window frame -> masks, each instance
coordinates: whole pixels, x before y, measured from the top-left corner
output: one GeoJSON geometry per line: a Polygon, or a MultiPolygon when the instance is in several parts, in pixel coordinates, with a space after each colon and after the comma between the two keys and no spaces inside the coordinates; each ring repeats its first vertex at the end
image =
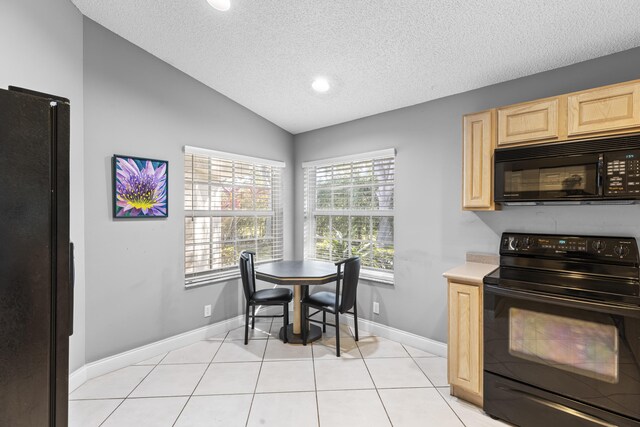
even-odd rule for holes
{"type": "MultiPolygon", "coordinates": [[[[206,270],[188,272],[187,263],[189,252],[193,252],[196,245],[209,246],[208,252],[209,262],[213,262],[215,252],[214,245],[220,245],[219,253],[222,260],[222,247],[233,243],[234,253],[252,240],[258,249],[260,240],[272,240],[270,250],[274,256],[269,259],[257,261],[257,263],[280,261],[284,257],[284,211],[282,198],[284,193],[283,172],[284,162],[188,146],[184,146],[183,162],[185,168],[183,174],[185,195],[184,200],[184,236],[183,243],[184,265],[183,269],[185,288],[198,287],[230,280],[241,277],[237,263],[206,270]],[[235,200],[237,188],[251,188],[253,195],[262,186],[257,184],[257,171],[261,168],[269,168],[269,210],[253,209],[236,209],[235,203],[228,209],[211,209],[212,195],[211,189],[217,187],[223,188],[227,186],[232,188],[232,200],[235,200]],[[236,231],[238,218],[254,218],[254,236],[250,238],[241,238],[234,233],[232,240],[222,240],[222,231],[218,240],[213,238],[214,229],[213,222],[214,218],[234,218],[233,226],[236,231]],[[209,239],[199,244],[194,240],[188,241],[189,221],[197,218],[209,218],[209,239]],[[196,180],[192,168],[189,176],[187,164],[190,156],[205,157],[208,163],[209,177],[205,182],[196,180]],[[231,169],[230,181],[224,186],[212,178],[210,172],[216,160],[221,167],[225,166],[231,169]],[[195,196],[194,185],[198,182],[208,188],[205,198],[209,207],[203,209],[195,206],[195,196]],[[253,175],[250,186],[245,182],[236,181],[236,172],[239,165],[250,165],[253,175]],[[268,238],[262,239],[257,235],[258,220],[265,218],[272,218],[271,231],[268,238]]],[[[193,234],[197,227],[192,226],[193,234]]],[[[254,195],[253,203],[257,202],[254,195]]]]}
{"type": "MultiPolygon", "coordinates": [[[[378,151],[307,162],[302,163],[304,181],[303,185],[304,189],[304,259],[313,259],[326,260],[322,258],[318,258],[316,252],[316,243],[318,239],[316,232],[317,217],[328,216],[331,222],[335,217],[348,217],[348,239],[338,239],[347,243],[348,255],[351,256],[354,242],[375,244],[376,242],[373,238],[373,218],[388,217],[392,219],[393,235],[392,241],[383,243],[393,245],[393,270],[386,270],[362,266],[360,275],[362,279],[389,284],[395,284],[395,205],[396,201],[395,188],[395,149],[387,149],[378,151]],[[336,167],[351,164],[351,168],[358,162],[385,160],[392,159],[393,175],[393,180],[377,184],[381,186],[392,186],[393,205],[391,209],[355,209],[351,207],[353,200],[353,193],[349,197],[349,209],[335,209],[332,198],[332,209],[319,209],[317,192],[318,168],[327,167],[336,167]],[[352,238],[351,217],[369,217],[369,240],[352,238]],[[311,173],[315,182],[311,183],[311,173]],[[316,200],[312,200],[312,191],[316,200]]],[[[352,183],[353,169],[351,169],[349,185],[328,186],[333,191],[335,187],[344,187],[350,190],[359,186],[352,183]]],[[[332,235],[333,231],[330,229],[328,239],[319,240],[335,240],[332,235]]]]}

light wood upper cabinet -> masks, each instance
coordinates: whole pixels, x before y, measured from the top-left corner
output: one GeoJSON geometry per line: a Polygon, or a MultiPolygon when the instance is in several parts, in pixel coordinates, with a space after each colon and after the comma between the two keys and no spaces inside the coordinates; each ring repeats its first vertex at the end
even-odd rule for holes
{"type": "Polygon", "coordinates": [[[482,377],[483,367],[482,344],[483,336],[481,316],[481,287],[476,285],[463,284],[449,281],[449,320],[448,351],[449,355],[448,366],[448,379],[454,390],[454,394],[459,395],[477,404],[482,406],[482,377]]]}
{"type": "Polygon", "coordinates": [[[493,187],[494,183],[493,158],[495,147],[504,148],[532,144],[563,143],[579,139],[607,137],[640,132],[640,79],[613,85],[576,92],[498,108],[464,116],[463,145],[463,187],[462,204],[464,210],[494,210],[501,207],[493,202],[493,187]]]}
{"type": "Polygon", "coordinates": [[[560,98],[556,97],[542,100],[509,106],[498,109],[498,146],[502,146],[519,143],[533,141],[538,142],[542,140],[555,140],[559,138],[561,134],[560,129],[560,98]]]}
{"type": "Polygon", "coordinates": [[[493,153],[495,146],[495,110],[491,110],[464,116],[463,125],[463,208],[471,210],[494,210],[493,193],[493,153]]]}
{"type": "Polygon", "coordinates": [[[568,98],[568,132],[569,136],[603,132],[640,127],[640,82],[625,83],[571,94],[568,98]]]}

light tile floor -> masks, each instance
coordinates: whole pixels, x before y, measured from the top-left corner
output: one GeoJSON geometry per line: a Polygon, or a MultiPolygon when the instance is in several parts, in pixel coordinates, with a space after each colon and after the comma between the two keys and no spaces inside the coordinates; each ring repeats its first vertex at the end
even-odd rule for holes
{"type": "Polygon", "coordinates": [[[276,338],[281,324],[278,319],[256,322],[256,329],[248,346],[243,345],[243,328],[161,355],[88,381],[70,394],[70,427],[116,426],[121,427],[204,426],[239,427],[256,426],[299,427],[330,426],[366,427],[387,426],[405,427],[416,426],[474,426],[489,427],[506,425],[488,417],[478,408],[449,395],[446,379],[446,359],[364,332],[357,343],[346,325],[341,331],[342,358],[335,358],[335,331],[330,327],[323,339],[307,346],[284,344],[276,338]]]}

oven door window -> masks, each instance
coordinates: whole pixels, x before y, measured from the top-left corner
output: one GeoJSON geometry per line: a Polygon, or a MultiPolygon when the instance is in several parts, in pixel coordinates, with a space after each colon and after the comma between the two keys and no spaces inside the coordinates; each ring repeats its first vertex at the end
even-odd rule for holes
{"type": "Polygon", "coordinates": [[[509,311],[509,352],[512,356],[539,363],[543,363],[555,368],[614,384],[618,382],[618,334],[615,325],[610,325],[538,312],[512,307],[509,311]]]}
{"type": "Polygon", "coordinates": [[[497,163],[496,170],[499,199],[504,201],[513,200],[546,200],[596,197],[602,192],[598,184],[599,178],[599,160],[597,155],[580,155],[582,156],[525,160],[497,163]]]}

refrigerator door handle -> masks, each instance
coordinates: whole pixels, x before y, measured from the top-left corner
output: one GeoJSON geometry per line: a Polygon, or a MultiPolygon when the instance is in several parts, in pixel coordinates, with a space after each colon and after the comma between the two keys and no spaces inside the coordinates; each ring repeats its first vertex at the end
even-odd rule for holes
{"type": "Polygon", "coordinates": [[[69,336],[73,335],[74,317],[74,299],[75,277],[75,270],[74,247],[74,243],[70,241],[69,248],[69,263],[70,261],[69,270],[70,274],[69,287],[69,336]]]}

